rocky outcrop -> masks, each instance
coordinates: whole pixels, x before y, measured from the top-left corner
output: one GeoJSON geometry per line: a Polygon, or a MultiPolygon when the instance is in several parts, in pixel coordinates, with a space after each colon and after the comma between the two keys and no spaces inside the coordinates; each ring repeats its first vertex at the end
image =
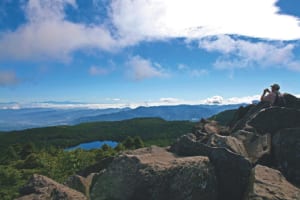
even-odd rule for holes
{"type": "Polygon", "coordinates": [[[261,165],[257,165],[252,171],[250,181],[244,200],[300,200],[300,190],[296,187],[289,183],[278,170],[275,170],[261,165]]]}
{"type": "Polygon", "coordinates": [[[222,129],[225,130],[214,121],[212,122],[204,121],[202,120],[199,124],[195,126],[194,133],[189,133],[191,134],[184,135],[177,140],[171,147],[171,151],[178,155],[185,156],[209,156],[214,147],[220,147],[228,149],[234,153],[242,155],[247,157],[247,152],[242,142],[236,138],[231,136],[225,136],[220,134],[222,129]]]}
{"type": "Polygon", "coordinates": [[[245,107],[240,107],[237,111],[232,120],[229,124],[230,128],[231,128],[231,132],[235,132],[242,129],[246,129],[244,128],[247,127],[247,122],[251,119],[260,111],[265,108],[266,108],[270,107],[268,103],[260,102],[260,103],[256,105],[252,104],[245,107]]]}
{"type": "Polygon", "coordinates": [[[275,164],[276,167],[285,175],[287,179],[296,184],[300,185],[300,128],[292,128],[288,129],[284,129],[276,133],[273,138],[272,142],[273,152],[273,156],[275,164]]]}
{"type": "Polygon", "coordinates": [[[269,165],[271,158],[271,134],[268,133],[263,135],[253,132],[244,130],[240,130],[233,133],[232,132],[232,137],[234,137],[241,142],[242,142],[247,153],[247,158],[254,164],[258,163],[265,164],[269,165]]]}
{"type": "Polygon", "coordinates": [[[65,185],[73,189],[82,193],[86,196],[89,197],[89,189],[91,184],[92,178],[94,175],[95,174],[91,174],[90,176],[86,178],[78,175],[74,175],[69,177],[64,184],[65,185]]]}
{"type": "MultiPolygon", "coordinates": [[[[231,129],[231,132],[235,132],[242,129],[249,128],[249,126],[248,122],[253,119],[258,117],[256,115],[260,112],[265,109],[268,110],[268,108],[272,108],[271,111],[274,108],[281,109],[278,107],[270,107],[269,103],[261,102],[256,105],[254,104],[249,105],[245,107],[240,107],[236,112],[233,118],[229,124],[228,124],[231,129]]],[[[300,108],[300,99],[290,94],[283,94],[286,104],[283,108],[290,110],[299,110],[300,108]]],[[[275,113],[277,118],[273,120],[277,120],[279,116],[280,117],[281,117],[285,116],[285,112],[284,115],[280,115],[280,114],[276,112],[272,112],[275,113]]],[[[256,121],[260,122],[264,121],[260,119],[256,121]]],[[[264,123],[266,124],[264,125],[268,124],[270,123],[264,123]]]]}
{"type": "Polygon", "coordinates": [[[87,200],[87,197],[86,197],[81,193],[77,191],[58,183],[47,177],[40,175],[35,174],[32,177],[28,182],[20,191],[21,197],[20,197],[15,200],[49,200],[47,199],[56,200],[87,200]]]}
{"type": "Polygon", "coordinates": [[[286,95],[286,107],[270,107],[268,104],[262,103],[239,108],[231,122],[228,134],[222,135],[220,130],[224,130],[227,128],[222,128],[214,122],[203,120],[194,128],[193,132],[179,138],[171,147],[171,151],[182,156],[196,156],[201,155],[208,156],[215,169],[217,177],[219,192],[219,200],[234,199],[244,199],[246,188],[248,188],[247,199],[278,199],[285,199],[298,199],[287,197],[291,194],[285,194],[289,190],[282,190],[284,194],[278,194],[273,191],[277,190],[270,185],[270,190],[273,195],[272,197],[264,197],[264,194],[249,193],[249,187],[262,187],[263,190],[268,190],[268,181],[275,185],[282,185],[281,179],[272,179],[268,180],[261,186],[259,183],[260,179],[257,176],[262,173],[261,165],[265,165],[270,176],[274,174],[272,170],[279,170],[280,176],[284,179],[284,183],[298,189],[292,184],[300,185],[300,111],[300,100],[292,95],[286,95]],[[250,177],[251,169],[257,165],[261,167],[254,168],[254,171],[250,177]]]}
{"type": "Polygon", "coordinates": [[[265,133],[269,133],[274,134],[278,131],[284,128],[291,128],[300,127],[300,110],[290,108],[272,107],[270,108],[264,109],[260,111],[256,114],[254,118],[250,119],[248,122],[249,125],[255,128],[258,132],[263,134],[265,133]]]}
{"type": "Polygon", "coordinates": [[[92,199],[102,200],[106,199],[135,200],[141,199],[146,200],[163,200],[167,199],[182,200],[190,200],[194,199],[213,200],[217,200],[218,188],[214,168],[207,157],[200,156],[190,157],[178,157],[162,148],[154,147],[141,149],[127,153],[115,159],[107,169],[103,171],[94,179],[90,194],[92,199]]]}
{"type": "Polygon", "coordinates": [[[219,191],[219,199],[226,200],[241,200],[248,184],[250,172],[252,168],[251,163],[246,159],[242,156],[231,152],[224,148],[215,148],[211,153],[209,157],[211,161],[215,167],[217,176],[219,191]]]}
{"type": "Polygon", "coordinates": [[[284,107],[296,109],[300,109],[300,99],[290,94],[286,93],[284,95],[285,102],[286,100],[286,106],[284,107]]]}
{"type": "MultiPolygon", "coordinates": [[[[207,156],[210,154],[211,148],[207,145],[206,144],[201,142],[201,140],[197,139],[196,135],[192,133],[189,133],[189,134],[181,136],[171,147],[171,152],[173,152],[181,156],[207,156]]],[[[208,135],[205,133],[203,133],[203,137],[205,137],[208,135]]]]}

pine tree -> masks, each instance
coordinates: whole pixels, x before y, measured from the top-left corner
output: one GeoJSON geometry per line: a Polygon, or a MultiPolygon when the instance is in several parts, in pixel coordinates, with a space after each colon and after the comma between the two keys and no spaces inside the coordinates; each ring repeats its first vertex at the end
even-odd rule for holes
{"type": "Polygon", "coordinates": [[[132,137],[128,136],[125,140],[125,141],[122,142],[126,149],[134,149],[135,145],[134,144],[134,139],[132,137]]]}
{"type": "Polygon", "coordinates": [[[141,136],[136,136],[134,139],[133,144],[134,142],[134,146],[137,150],[137,148],[143,148],[144,147],[144,143],[140,137],[141,136]]]}

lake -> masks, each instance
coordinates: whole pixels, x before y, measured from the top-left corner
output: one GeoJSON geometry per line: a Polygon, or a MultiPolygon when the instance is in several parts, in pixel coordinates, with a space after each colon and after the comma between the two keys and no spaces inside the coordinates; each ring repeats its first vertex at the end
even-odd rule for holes
{"type": "Polygon", "coordinates": [[[80,148],[84,150],[88,150],[101,148],[104,144],[106,144],[113,148],[117,146],[118,144],[118,142],[112,141],[92,141],[94,142],[82,143],[76,146],[65,149],[65,150],[69,151],[71,150],[75,150],[79,148],[80,148]]]}

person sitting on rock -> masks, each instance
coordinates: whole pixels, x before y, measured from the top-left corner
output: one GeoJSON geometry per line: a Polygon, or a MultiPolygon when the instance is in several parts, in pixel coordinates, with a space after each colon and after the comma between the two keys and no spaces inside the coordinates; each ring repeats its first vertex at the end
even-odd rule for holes
{"type": "Polygon", "coordinates": [[[263,102],[267,102],[272,106],[284,106],[285,102],[284,101],[283,95],[279,92],[280,86],[278,84],[274,84],[272,85],[271,86],[271,92],[268,88],[264,89],[263,93],[260,100],[263,102]]]}

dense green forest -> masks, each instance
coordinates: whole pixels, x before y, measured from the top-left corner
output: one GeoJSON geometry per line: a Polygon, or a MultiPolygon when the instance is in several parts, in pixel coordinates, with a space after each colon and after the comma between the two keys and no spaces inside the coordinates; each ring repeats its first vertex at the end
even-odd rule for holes
{"type": "Polygon", "coordinates": [[[187,121],[167,121],[157,118],[139,118],[135,119],[113,122],[102,122],[86,123],[74,126],[60,126],[30,129],[21,131],[4,132],[0,134],[0,195],[2,200],[11,200],[18,196],[18,191],[20,187],[26,183],[33,173],[45,175],[57,181],[62,183],[70,176],[106,158],[115,156],[121,151],[128,149],[133,149],[151,145],[167,146],[174,142],[178,137],[191,131],[195,123],[187,121]],[[84,142],[96,141],[97,140],[111,140],[119,142],[118,146],[113,149],[107,145],[102,146],[102,148],[87,151],[79,149],[72,151],[64,151],[65,148],[77,145],[84,142]]]}
{"type": "Polygon", "coordinates": [[[76,145],[80,143],[98,140],[105,140],[122,141],[128,136],[139,136],[147,143],[152,144],[150,143],[157,144],[158,140],[169,142],[175,139],[179,136],[188,132],[193,127],[194,123],[189,121],[168,121],[158,118],[137,118],[137,119],[109,122],[101,122],[85,123],[73,126],[59,126],[40,128],[30,129],[19,131],[14,131],[0,134],[0,153],[11,145],[16,144],[25,144],[30,142],[34,144],[38,147],[52,146],[64,148],[76,145]]]}

